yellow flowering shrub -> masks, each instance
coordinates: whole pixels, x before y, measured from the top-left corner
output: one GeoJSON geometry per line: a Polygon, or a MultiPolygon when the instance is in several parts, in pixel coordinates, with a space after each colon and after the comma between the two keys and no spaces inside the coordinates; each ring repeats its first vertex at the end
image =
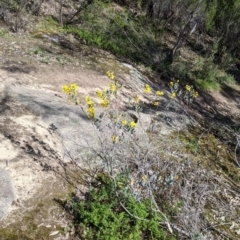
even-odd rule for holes
{"type": "MultiPolygon", "coordinates": [[[[174,184],[178,179],[179,172],[185,167],[178,168],[174,169],[175,164],[181,164],[174,160],[167,158],[157,156],[154,148],[151,148],[151,132],[158,133],[154,128],[157,124],[151,120],[151,126],[146,130],[140,120],[139,112],[145,107],[149,105],[140,100],[139,96],[129,97],[129,102],[135,109],[134,114],[120,109],[119,104],[116,100],[119,87],[116,80],[113,72],[108,71],[107,76],[113,81],[108,85],[108,89],[104,90],[96,90],[97,103],[89,96],[85,96],[86,107],[83,110],[94,125],[98,131],[98,138],[100,145],[100,154],[96,151],[103,167],[103,173],[106,169],[106,175],[113,179],[113,183],[111,187],[114,191],[118,191],[118,197],[124,194],[124,198],[130,196],[140,202],[143,198],[154,199],[154,192],[160,192],[163,199],[169,189],[178,190],[179,183],[174,184]],[[95,104],[105,109],[100,114],[96,114],[95,104]],[[116,176],[120,176],[118,180],[116,176]]],[[[188,85],[181,87],[179,81],[172,81],[169,83],[170,91],[170,95],[168,98],[168,103],[173,104],[177,101],[173,100],[178,97],[185,97],[188,99],[194,99],[199,95],[192,86],[188,85]]],[[[146,98],[150,99],[150,106],[155,106],[154,111],[160,106],[165,106],[165,103],[161,104],[161,97],[165,95],[163,91],[159,90],[155,91],[146,83],[144,87],[144,92],[150,95],[146,98]]],[[[79,87],[75,84],[63,85],[63,92],[69,96],[76,93],[79,87]]],[[[165,218],[163,213],[160,221],[169,223],[168,216],[165,218]]],[[[176,203],[168,201],[172,206],[176,203]]],[[[166,147],[169,143],[164,143],[166,147]]],[[[165,117],[164,112],[161,116],[165,117]]],[[[155,204],[158,202],[151,201],[155,204]]]]}
{"type": "Polygon", "coordinates": [[[101,106],[106,108],[107,107],[109,106],[110,102],[107,98],[104,98],[101,102],[100,104],[101,106]]]}
{"type": "Polygon", "coordinates": [[[89,96],[85,96],[85,100],[88,106],[89,107],[93,107],[93,101],[89,96]]]}
{"type": "Polygon", "coordinates": [[[147,84],[145,84],[145,93],[149,94],[150,92],[151,94],[151,89],[149,85],[147,84]]]}
{"type": "Polygon", "coordinates": [[[112,135],[111,138],[112,142],[115,143],[118,141],[118,136],[114,135],[112,135]]]}
{"type": "Polygon", "coordinates": [[[72,102],[76,104],[79,104],[80,102],[78,96],[78,87],[76,83],[73,83],[69,85],[64,84],[62,88],[62,90],[67,96],[68,94],[68,99],[71,103],[72,102]]]}
{"type": "Polygon", "coordinates": [[[172,92],[174,93],[171,93],[170,98],[172,99],[176,97],[176,92],[172,92]]]}
{"type": "Polygon", "coordinates": [[[108,73],[106,73],[108,77],[112,80],[114,80],[115,77],[114,72],[108,71],[106,72],[108,73]]]}
{"type": "Polygon", "coordinates": [[[133,121],[131,121],[129,125],[130,128],[135,128],[137,124],[133,121]]]}
{"type": "Polygon", "coordinates": [[[186,84],[184,88],[182,86],[181,88],[180,81],[178,80],[174,82],[173,81],[169,82],[170,91],[171,91],[170,99],[173,99],[177,97],[177,96],[181,98],[182,100],[188,104],[192,102],[193,100],[194,99],[198,97],[198,92],[194,90],[194,87],[190,85],[186,84]]]}
{"type": "Polygon", "coordinates": [[[134,96],[133,99],[135,103],[135,104],[139,104],[140,100],[141,99],[137,96],[134,96]]]}
{"type": "Polygon", "coordinates": [[[185,86],[186,90],[190,92],[191,90],[191,86],[187,85],[185,86]]]}
{"type": "Polygon", "coordinates": [[[101,99],[105,99],[106,97],[106,91],[97,90],[96,93],[97,97],[101,99]]]}
{"type": "Polygon", "coordinates": [[[156,91],[155,95],[156,93],[156,96],[164,96],[164,92],[162,91],[158,91],[160,90],[156,91]]]}
{"type": "Polygon", "coordinates": [[[95,118],[95,111],[94,107],[88,107],[87,112],[89,118],[95,118]]]}
{"type": "Polygon", "coordinates": [[[117,91],[117,87],[116,83],[111,83],[109,84],[109,88],[112,94],[113,92],[115,94],[117,91]]]}
{"type": "Polygon", "coordinates": [[[122,122],[122,126],[126,126],[128,124],[127,120],[123,120],[122,122]]]}

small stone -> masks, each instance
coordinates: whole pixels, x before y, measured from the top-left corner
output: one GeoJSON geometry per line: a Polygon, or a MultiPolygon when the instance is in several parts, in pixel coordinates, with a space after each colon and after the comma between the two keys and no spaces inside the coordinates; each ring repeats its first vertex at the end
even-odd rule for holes
{"type": "Polygon", "coordinates": [[[50,233],[49,236],[53,236],[58,234],[60,232],[58,231],[54,231],[50,233]]]}

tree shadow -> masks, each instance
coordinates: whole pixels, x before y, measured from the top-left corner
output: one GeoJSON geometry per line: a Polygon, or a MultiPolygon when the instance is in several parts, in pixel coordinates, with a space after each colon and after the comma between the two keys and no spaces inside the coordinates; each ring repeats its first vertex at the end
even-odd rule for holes
{"type": "Polygon", "coordinates": [[[28,63],[21,62],[21,63],[13,61],[8,61],[5,66],[1,67],[1,69],[5,70],[12,73],[21,73],[30,74],[31,72],[35,72],[37,71],[36,67],[26,64],[28,63]]]}
{"type": "Polygon", "coordinates": [[[56,116],[56,120],[59,115],[63,117],[65,117],[69,118],[69,115],[72,114],[73,118],[81,118],[85,120],[89,120],[89,119],[86,114],[85,114],[77,108],[74,106],[66,106],[65,107],[63,103],[56,101],[59,100],[53,101],[54,98],[50,99],[50,96],[46,97],[46,99],[42,98],[37,99],[36,96],[23,94],[19,94],[19,96],[21,100],[29,110],[35,114],[40,116],[44,119],[48,119],[49,116],[56,116]]]}
{"type": "Polygon", "coordinates": [[[240,70],[236,67],[234,68],[229,70],[228,73],[232,75],[235,79],[236,83],[240,84],[240,70]]]}
{"type": "Polygon", "coordinates": [[[238,108],[240,108],[240,90],[235,89],[233,85],[233,87],[225,84],[223,85],[222,86],[220,93],[227,98],[238,103],[238,108]]]}

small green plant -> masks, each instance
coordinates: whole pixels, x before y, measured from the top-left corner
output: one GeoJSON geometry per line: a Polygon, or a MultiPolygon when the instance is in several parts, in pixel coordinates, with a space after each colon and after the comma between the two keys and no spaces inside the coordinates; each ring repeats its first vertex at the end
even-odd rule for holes
{"type": "Polygon", "coordinates": [[[229,74],[224,74],[223,76],[219,77],[218,78],[218,82],[221,84],[225,84],[223,83],[230,84],[234,84],[235,82],[235,80],[233,76],[229,74]]]}
{"type": "Polygon", "coordinates": [[[144,15],[139,15],[136,19],[133,15],[132,12],[124,8],[113,11],[111,4],[96,0],[86,6],[86,8],[81,13],[79,17],[83,20],[80,25],[74,27],[72,26],[65,26],[64,31],[69,34],[74,34],[83,42],[87,44],[99,47],[112,52],[112,53],[123,56],[135,61],[144,63],[149,66],[154,65],[155,67],[159,65],[159,59],[161,55],[161,46],[160,42],[156,40],[155,36],[156,30],[148,17],[144,15]]]}
{"type": "Polygon", "coordinates": [[[171,239],[175,239],[164,230],[159,223],[162,219],[157,212],[152,211],[150,201],[146,200],[141,202],[136,201],[133,197],[120,194],[117,195],[119,188],[123,189],[126,182],[122,176],[116,177],[122,182],[117,184],[107,175],[100,173],[92,184],[92,186],[87,194],[88,196],[87,201],[72,202],[72,210],[75,225],[78,226],[80,237],[87,239],[109,239],[113,240],[124,239],[171,239]]]}
{"type": "Polygon", "coordinates": [[[45,64],[49,64],[49,59],[45,58],[43,58],[39,61],[45,64]]]}
{"type": "Polygon", "coordinates": [[[1,28],[0,29],[0,37],[5,37],[7,35],[7,31],[5,29],[1,28]]]}
{"type": "Polygon", "coordinates": [[[205,59],[199,58],[198,65],[198,72],[197,70],[196,75],[197,80],[196,82],[199,87],[204,90],[216,90],[220,88],[220,86],[217,80],[217,74],[218,70],[217,66],[213,63],[213,57],[209,57],[205,59]]]}
{"type": "Polygon", "coordinates": [[[42,53],[42,51],[40,47],[38,47],[32,52],[37,55],[38,55],[42,53]]]}

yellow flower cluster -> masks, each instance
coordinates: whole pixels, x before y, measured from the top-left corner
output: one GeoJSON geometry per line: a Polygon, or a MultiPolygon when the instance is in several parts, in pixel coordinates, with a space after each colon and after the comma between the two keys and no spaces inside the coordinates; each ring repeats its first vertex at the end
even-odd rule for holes
{"type": "Polygon", "coordinates": [[[88,106],[87,113],[89,118],[95,118],[95,110],[93,104],[94,104],[92,99],[88,96],[85,96],[85,100],[88,106]]]}
{"type": "Polygon", "coordinates": [[[88,117],[91,118],[95,118],[95,111],[94,107],[90,107],[87,109],[88,117]]]}
{"type": "Polygon", "coordinates": [[[133,121],[131,121],[129,125],[130,128],[135,128],[136,127],[136,123],[133,121]]]}
{"type": "Polygon", "coordinates": [[[101,91],[102,90],[98,90],[97,89],[96,94],[99,99],[101,99],[100,105],[103,107],[108,107],[110,103],[110,102],[107,97],[107,92],[105,90],[101,91]]]}
{"type": "Polygon", "coordinates": [[[93,107],[93,101],[89,96],[85,96],[85,100],[88,106],[89,107],[93,107]]]}
{"type": "Polygon", "coordinates": [[[172,82],[169,82],[169,85],[171,89],[171,92],[170,99],[174,99],[177,95],[178,92],[180,92],[180,97],[182,97],[188,102],[192,100],[193,99],[198,97],[198,92],[194,90],[193,86],[187,84],[186,86],[185,84],[185,88],[182,92],[179,84],[179,80],[175,81],[177,82],[170,81],[172,82]],[[180,91],[179,90],[180,88],[180,91]]]}
{"type": "Polygon", "coordinates": [[[128,124],[127,120],[123,120],[122,122],[122,126],[126,126],[128,124]]]}
{"type": "Polygon", "coordinates": [[[115,143],[118,141],[118,136],[114,135],[112,135],[111,138],[112,142],[115,143]]]}
{"type": "Polygon", "coordinates": [[[174,82],[173,81],[169,82],[169,85],[171,90],[170,99],[172,99],[176,98],[178,90],[179,90],[179,80],[178,80],[174,82]]]}
{"type": "Polygon", "coordinates": [[[172,88],[173,87],[181,81],[177,80],[176,82],[171,81],[170,83],[169,81],[169,86],[172,88]]]}
{"type": "Polygon", "coordinates": [[[141,99],[137,96],[134,96],[133,99],[136,104],[139,104],[140,100],[141,99]]]}
{"type": "Polygon", "coordinates": [[[111,83],[107,86],[109,86],[109,88],[112,93],[116,93],[117,92],[117,88],[116,83],[111,83]]]}
{"type": "Polygon", "coordinates": [[[156,96],[163,96],[164,94],[164,92],[162,91],[158,91],[160,90],[156,91],[155,95],[156,93],[156,96]]]}
{"type": "Polygon", "coordinates": [[[106,96],[106,91],[97,90],[96,93],[96,94],[100,99],[104,99],[106,96]]]}
{"type": "Polygon", "coordinates": [[[79,102],[78,91],[78,87],[76,83],[73,83],[69,85],[64,84],[62,87],[62,91],[67,95],[68,95],[68,100],[75,103],[77,105],[78,105],[80,101],[79,102]]]}
{"type": "Polygon", "coordinates": [[[102,100],[100,104],[102,107],[108,107],[108,106],[110,103],[108,99],[106,98],[102,99],[102,100]]]}
{"type": "Polygon", "coordinates": [[[133,129],[134,128],[135,128],[137,124],[133,121],[132,120],[129,124],[127,120],[123,120],[122,123],[122,125],[123,127],[128,126],[133,129]]]}
{"type": "Polygon", "coordinates": [[[191,90],[191,86],[187,85],[185,87],[188,92],[192,91],[191,90]]]}
{"type": "Polygon", "coordinates": [[[145,91],[147,94],[151,93],[151,89],[149,85],[147,84],[145,84],[145,91]]]}
{"type": "Polygon", "coordinates": [[[194,91],[193,87],[188,85],[185,86],[186,91],[190,93],[192,97],[193,98],[197,98],[198,96],[198,92],[196,91],[194,91]]]}
{"type": "Polygon", "coordinates": [[[192,95],[194,97],[192,98],[197,98],[198,96],[198,92],[197,91],[193,91],[192,95]]]}
{"type": "MultiPolygon", "coordinates": [[[[101,99],[100,105],[103,107],[108,107],[110,103],[110,102],[107,96],[109,92],[116,95],[118,88],[116,82],[116,81],[112,82],[107,86],[109,86],[109,90],[105,91],[107,90],[100,91],[102,90],[98,90],[97,89],[96,94],[99,99],[101,99]]],[[[106,73],[108,77],[112,80],[116,79],[115,78],[114,73],[110,71],[106,71],[108,72],[106,73]]]]}
{"type": "Polygon", "coordinates": [[[63,85],[62,89],[64,93],[69,95],[74,94],[77,92],[78,88],[77,84],[73,83],[74,84],[70,84],[69,86],[65,84],[63,85]]]}
{"type": "Polygon", "coordinates": [[[176,97],[176,92],[172,92],[174,93],[171,93],[170,98],[173,99],[176,97]]]}
{"type": "Polygon", "coordinates": [[[106,73],[108,77],[112,80],[114,80],[115,77],[114,72],[108,71],[106,72],[108,73],[106,73]]]}

